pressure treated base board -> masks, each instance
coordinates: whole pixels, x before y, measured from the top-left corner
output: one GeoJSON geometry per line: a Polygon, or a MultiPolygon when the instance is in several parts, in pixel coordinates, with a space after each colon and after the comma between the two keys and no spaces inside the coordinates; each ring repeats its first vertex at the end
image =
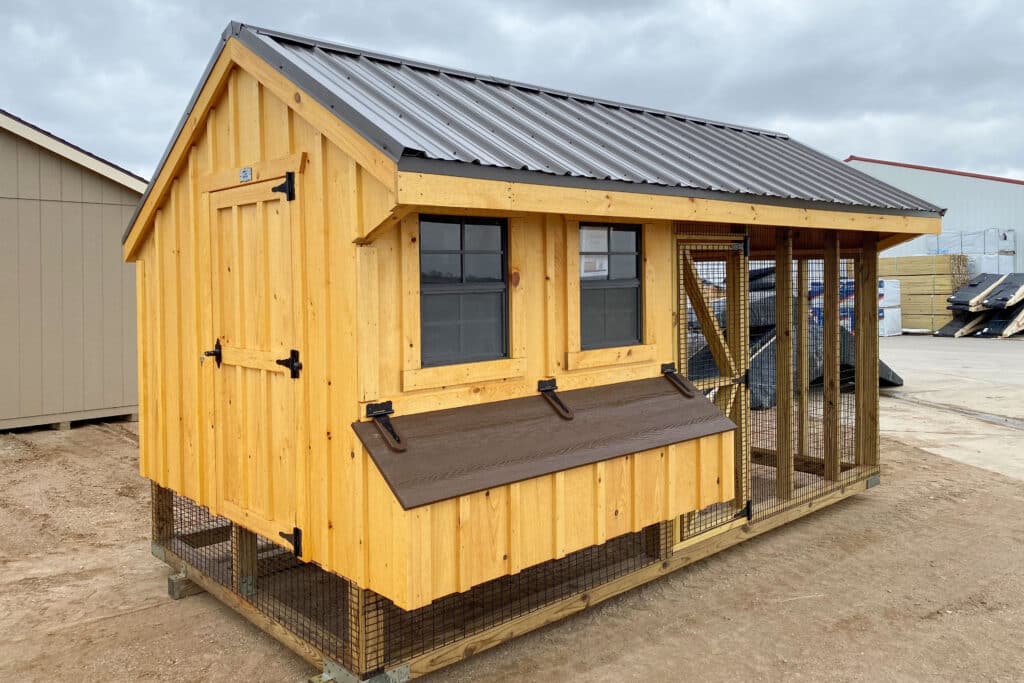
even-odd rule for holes
{"type": "MultiPolygon", "coordinates": [[[[623,593],[722,551],[730,547],[848,498],[878,483],[876,475],[845,484],[828,494],[804,501],[765,519],[709,531],[704,539],[696,538],[675,546],[668,558],[584,592],[554,603],[466,638],[411,659],[389,675],[393,681],[396,674],[415,678],[453,664],[524,634],[561,620],[623,593]]],[[[314,667],[326,673],[315,678],[320,681],[338,680],[327,671],[336,664],[325,662],[324,655],[308,643],[216,581],[189,564],[170,550],[154,543],[153,554],[168,564],[181,580],[186,578],[199,589],[203,589],[236,611],[253,624],[276,639],[314,667]]]]}

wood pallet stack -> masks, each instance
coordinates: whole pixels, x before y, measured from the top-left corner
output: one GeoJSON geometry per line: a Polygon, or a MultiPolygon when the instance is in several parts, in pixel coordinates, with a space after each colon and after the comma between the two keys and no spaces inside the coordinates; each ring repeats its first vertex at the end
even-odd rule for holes
{"type": "Polygon", "coordinates": [[[952,313],[947,308],[947,298],[968,281],[967,256],[960,254],[938,254],[938,255],[879,258],[879,279],[899,279],[903,325],[904,329],[938,330],[952,319],[952,313]]]}

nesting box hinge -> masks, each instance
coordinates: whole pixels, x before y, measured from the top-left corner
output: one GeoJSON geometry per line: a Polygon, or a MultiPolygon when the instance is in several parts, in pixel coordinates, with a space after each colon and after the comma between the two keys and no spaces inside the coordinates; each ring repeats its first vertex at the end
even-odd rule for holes
{"type": "Polygon", "coordinates": [[[538,380],[538,390],[559,416],[566,420],[572,420],[574,417],[574,412],[563,401],[557,394],[557,387],[556,380],[552,379],[538,380]]]}
{"type": "Polygon", "coordinates": [[[664,377],[686,398],[692,398],[696,395],[695,388],[689,381],[678,374],[674,363],[665,363],[661,365],[661,371],[664,377]]]}
{"type": "Polygon", "coordinates": [[[276,364],[289,369],[291,379],[298,379],[303,366],[300,360],[299,350],[291,349],[288,357],[276,360],[276,364]]]}
{"type": "Polygon", "coordinates": [[[379,403],[371,403],[366,405],[366,416],[372,419],[375,426],[388,447],[393,451],[401,452],[406,450],[406,443],[399,434],[391,421],[389,416],[394,413],[391,400],[379,403]]]}
{"type": "Polygon", "coordinates": [[[292,533],[279,532],[279,536],[290,543],[293,547],[293,553],[297,559],[302,555],[302,530],[295,526],[292,533]]]}
{"type": "Polygon", "coordinates": [[[294,172],[290,171],[286,172],[284,182],[270,189],[273,192],[279,192],[285,194],[287,201],[293,201],[295,198],[295,176],[294,172]]]}

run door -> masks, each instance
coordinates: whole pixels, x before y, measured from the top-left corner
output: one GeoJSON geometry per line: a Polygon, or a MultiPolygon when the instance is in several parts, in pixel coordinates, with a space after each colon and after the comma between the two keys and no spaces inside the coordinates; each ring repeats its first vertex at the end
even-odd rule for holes
{"type": "Polygon", "coordinates": [[[737,425],[735,436],[735,499],[687,516],[681,526],[682,538],[690,537],[736,519],[738,514],[745,513],[749,495],[748,472],[748,430],[749,426],[748,377],[750,350],[748,339],[748,270],[747,243],[743,235],[716,235],[712,236],[680,236],[677,240],[677,285],[679,317],[677,356],[679,369],[737,425]]]}
{"type": "Polygon", "coordinates": [[[223,513],[236,522],[288,548],[291,544],[296,515],[296,450],[298,390],[301,382],[301,353],[296,347],[296,324],[293,301],[292,248],[293,176],[214,192],[210,196],[210,243],[213,347],[205,352],[205,362],[217,364],[214,375],[215,446],[218,482],[223,513]]]}

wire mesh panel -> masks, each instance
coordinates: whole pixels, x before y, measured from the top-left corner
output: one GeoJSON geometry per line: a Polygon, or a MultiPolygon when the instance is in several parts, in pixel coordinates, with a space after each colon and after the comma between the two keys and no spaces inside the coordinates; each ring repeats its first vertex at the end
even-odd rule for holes
{"type": "Polygon", "coordinates": [[[411,611],[401,609],[385,598],[311,564],[298,561],[291,552],[222,518],[213,515],[190,500],[153,485],[154,542],[233,593],[328,658],[359,675],[396,667],[411,659],[614,580],[665,559],[673,546],[672,525],[666,521],[503,578],[496,579],[467,591],[436,600],[428,606],[411,611]]]}
{"type": "Polygon", "coordinates": [[[683,516],[679,525],[681,539],[693,537],[734,520],[746,510],[747,489],[745,409],[746,329],[742,313],[746,311],[746,267],[743,249],[745,243],[742,234],[707,239],[680,239],[677,243],[679,329],[677,354],[681,370],[698,388],[738,425],[735,447],[735,498],[683,516]]]}

